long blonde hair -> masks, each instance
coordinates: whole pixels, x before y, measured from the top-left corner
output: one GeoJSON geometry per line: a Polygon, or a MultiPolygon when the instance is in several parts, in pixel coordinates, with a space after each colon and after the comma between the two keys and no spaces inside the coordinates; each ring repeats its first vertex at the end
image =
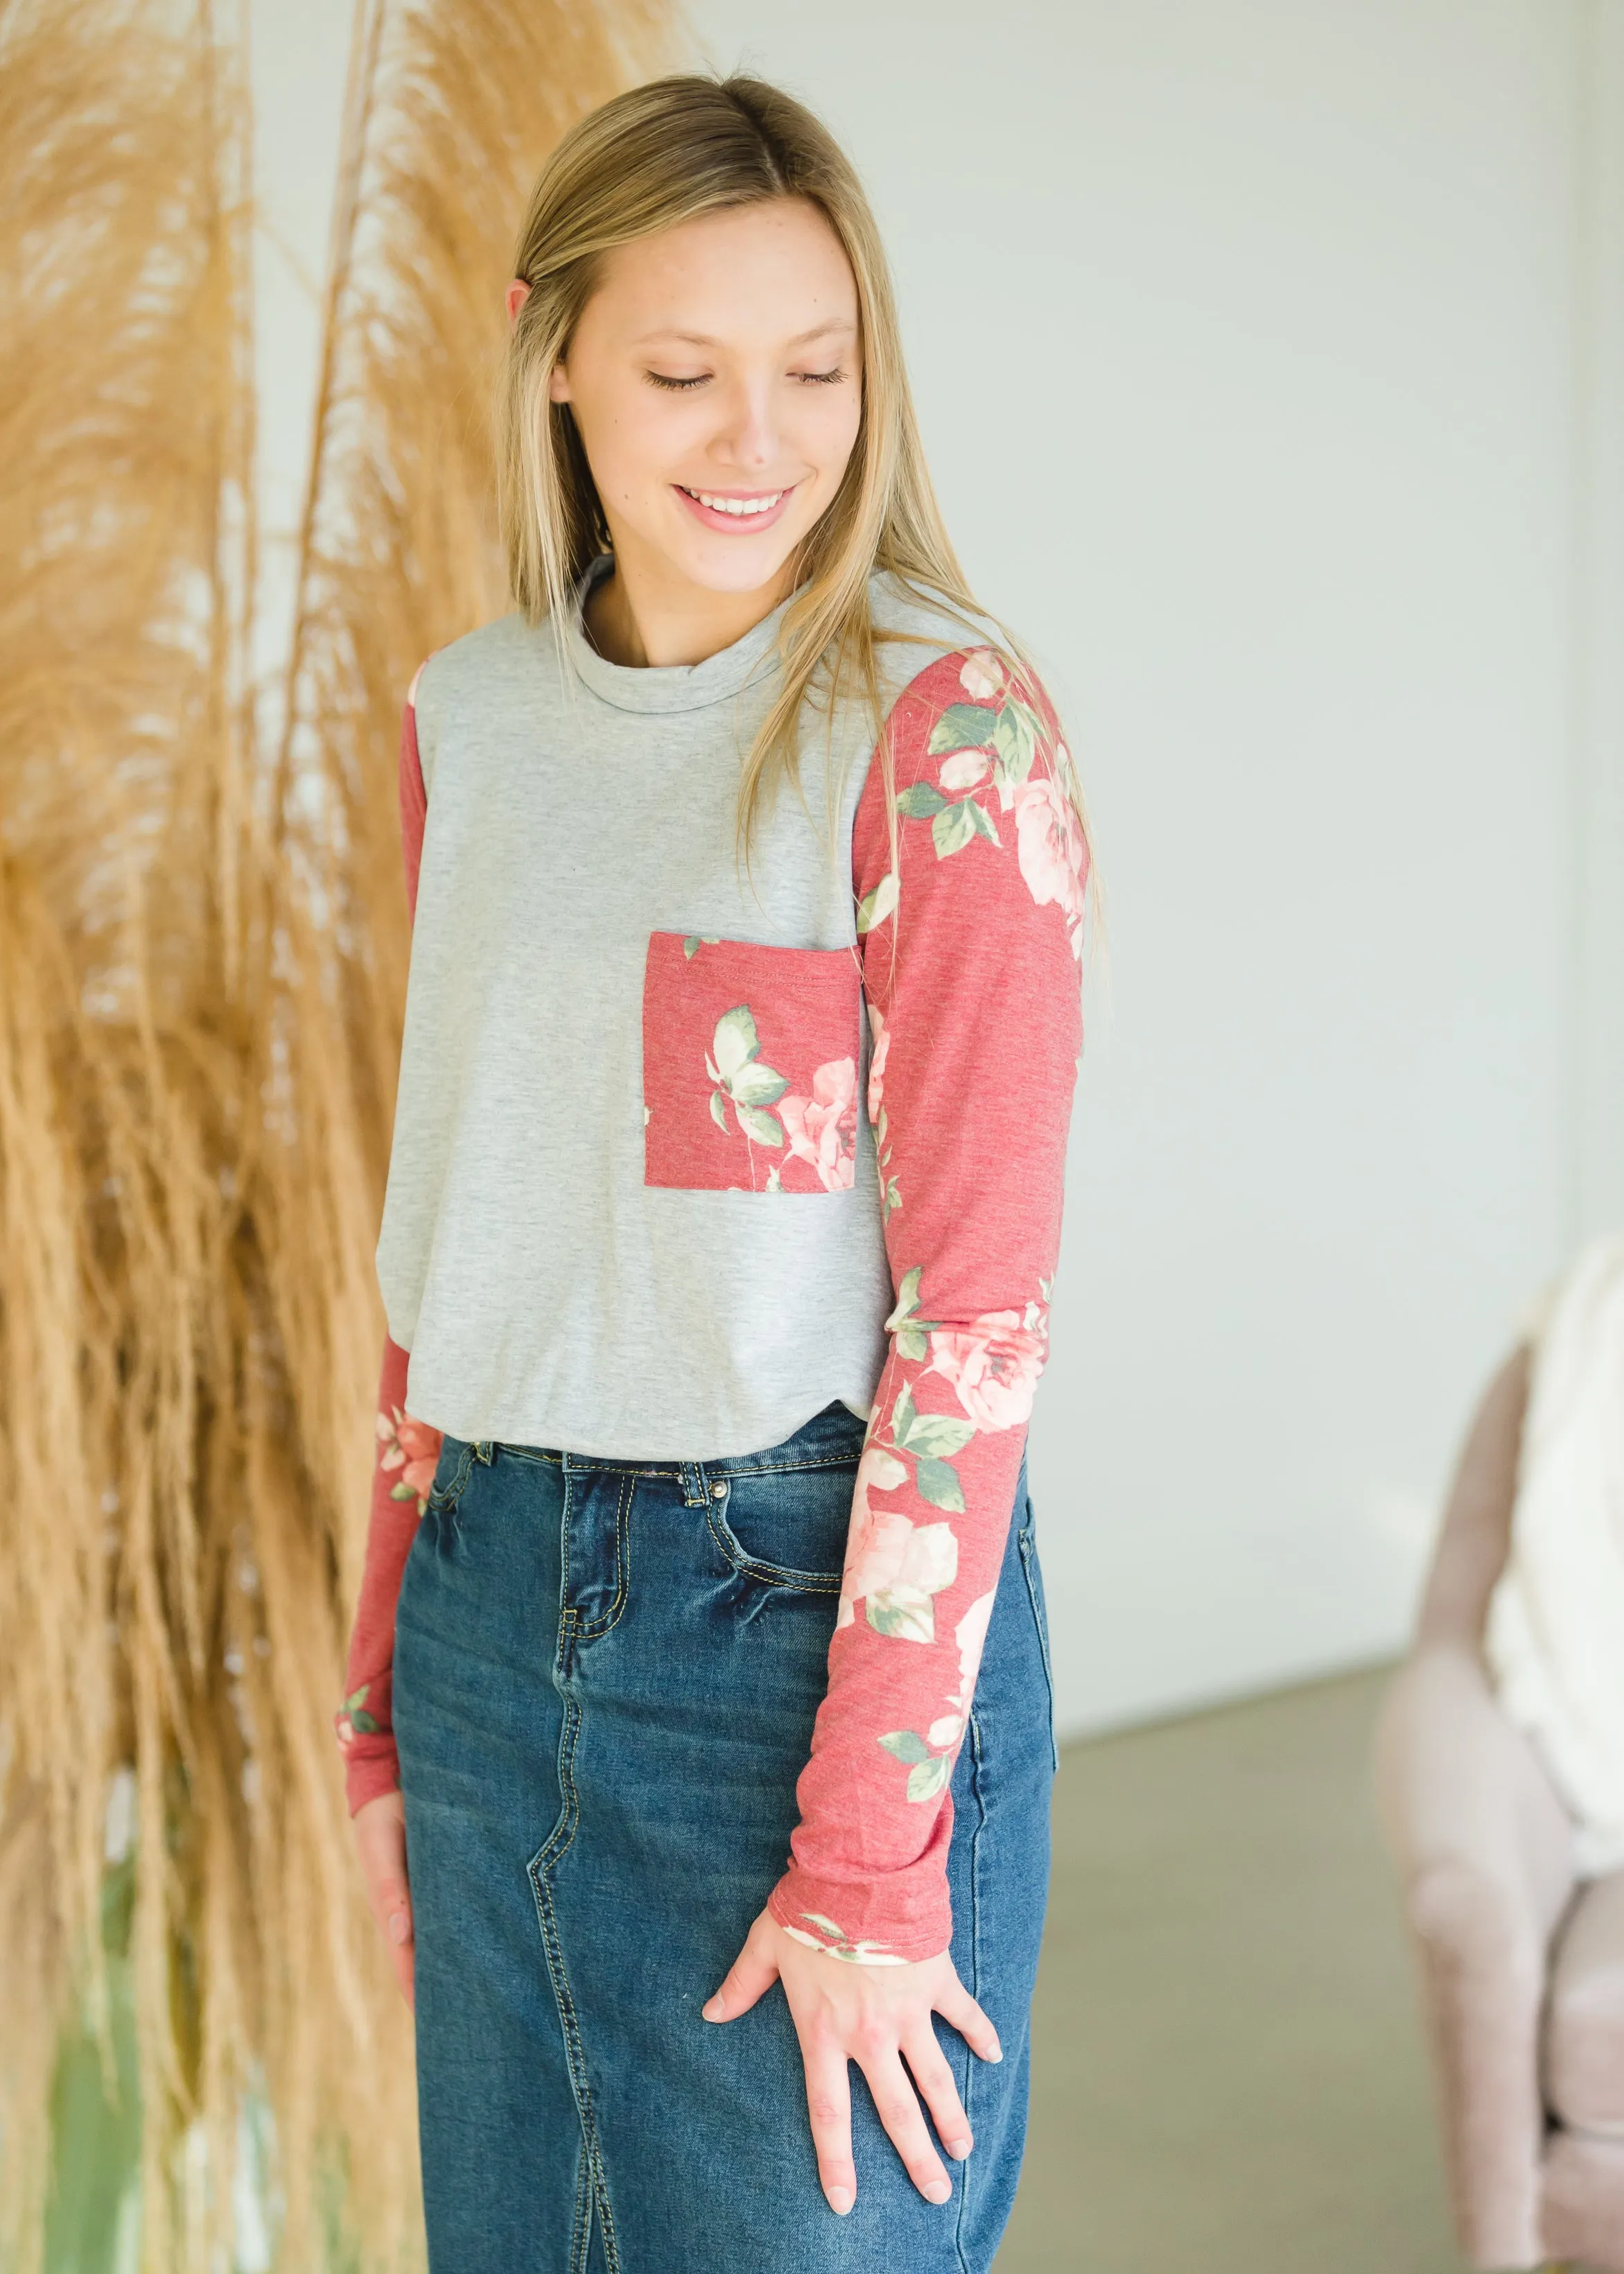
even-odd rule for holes
{"type": "MultiPolygon", "coordinates": [[[[742,846],[781,779],[797,780],[802,707],[857,690],[883,723],[868,581],[876,568],[889,571],[962,621],[979,644],[989,625],[1018,668],[1030,667],[1021,644],[977,606],[947,534],[925,463],[906,372],[891,279],[874,215],[855,171],[822,122],[786,92],[753,78],[673,74],[620,94],[586,117],[558,145],[538,177],[519,237],[513,274],[530,287],[512,330],[497,406],[498,504],[514,599],[531,623],[567,621],[580,576],[610,540],[596,487],[570,408],[550,400],[550,378],[598,282],[602,258],[614,248],[719,208],[798,196],[817,206],[843,247],[856,285],[861,345],[862,400],[858,436],[836,497],[801,544],[797,585],[781,634],[782,683],[741,764],[737,825],[742,846]]],[[[1087,843],[1088,830],[1074,771],[1063,754],[1059,762],[1087,843]]],[[[888,801],[895,809],[888,751],[881,742],[888,801]]]]}

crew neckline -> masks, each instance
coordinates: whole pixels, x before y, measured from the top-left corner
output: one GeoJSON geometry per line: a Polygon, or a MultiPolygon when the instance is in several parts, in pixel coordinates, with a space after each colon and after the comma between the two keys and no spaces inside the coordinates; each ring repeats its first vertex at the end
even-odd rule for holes
{"type": "Polygon", "coordinates": [[[626,666],[611,662],[597,650],[584,631],[584,606],[594,586],[613,569],[613,554],[596,556],[580,580],[564,639],[570,663],[578,678],[602,699],[621,710],[646,712],[671,712],[697,709],[737,694],[777,641],[790,600],[786,599],[734,643],[692,666],[626,666]]]}

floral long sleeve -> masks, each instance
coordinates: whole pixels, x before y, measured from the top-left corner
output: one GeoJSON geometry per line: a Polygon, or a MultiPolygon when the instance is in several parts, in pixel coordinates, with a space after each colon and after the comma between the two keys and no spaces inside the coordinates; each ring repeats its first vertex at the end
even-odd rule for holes
{"type": "MultiPolygon", "coordinates": [[[[375,1426],[377,1448],[362,1585],[350,1643],[343,1703],[334,1721],[344,1752],[347,1800],[352,1814],[368,1801],[399,1786],[398,1762],[392,1726],[392,1665],[395,1609],[402,1572],[437,1465],[441,1435],[405,1412],[408,1352],[391,1339],[385,1340],[375,1426]]],[[[399,781],[402,840],[409,903],[414,916],[426,807],[412,701],[409,696],[400,733],[399,781]]]]}
{"type": "Polygon", "coordinates": [[[886,727],[898,796],[895,866],[880,764],[872,765],[855,821],[852,862],[872,1048],[867,1104],[875,1133],[895,1308],[856,1486],[827,1693],[797,1791],[801,1820],[770,1910],[786,1930],[839,1956],[877,1962],[920,1960],[947,1948],[952,1931],[944,1865],[951,1831],[951,1773],[965,1731],[1007,1533],[1035,1385],[1046,1357],[1049,1300],[1059,1242],[1065,1148],[1081,1038],[1079,974],[1086,874],[1086,844],[1057,772],[1056,723],[1040,689],[1012,678],[991,651],[976,649],[934,663],[906,689],[886,727]]]}

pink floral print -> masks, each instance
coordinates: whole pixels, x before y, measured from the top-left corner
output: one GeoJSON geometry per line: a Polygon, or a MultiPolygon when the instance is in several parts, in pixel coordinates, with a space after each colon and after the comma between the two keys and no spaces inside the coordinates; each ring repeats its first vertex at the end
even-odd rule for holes
{"type": "Polygon", "coordinates": [[[984,647],[930,665],[892,710],[885,734],[898,825],[894,861],[883,764],[872,765],[853,830],[853,892],[872,1042],[867,1103],[880,1164],[881,1203],[896,1300],[886,1323],[890,1344],[859,1468],[825,1697],[797,1791],[801,1818],[770,1909],[786,1931],[846,1960],[920,1959],[946,1948],[952,1930],[945,1883],[953,1766],[967,1727],[1036,1386],[1047,1355],[1049,1307],[1058,1246],[1066,1140],[1081,1031],[1078,968],[1088,877],[1086,843],[1065,787],[1066,761],[1042,690],[984,647]]]}
{"type": "Polygon", "coordinates": [[[1080,960],[1086,903],[1086,859],[1082,833],[1069,799],[1054,779],[1045,776],[1022,783],[1015,799],[1019,868],[1037,905],[1056,904],[1065,917],[1074,955],[1080,960]]]}
{"type": "Polygon", "coordinates": [[[436,1472],[443,1434],[415,1420],[398,1405],[377,1412],[375,1431],[379,1442],[378,1466],[386,1475],[399,1472],[390,1487],[390,1497],[395,1500],[415,1499],[421,1516],[436,1472]]]}
{"type": "Polygon", "coordinates": [[[867,1090],[867,1105],[870,1123],[877,1125],[883,1110],[883,1081],[885,1061],[889,1049],[889,1036],[885,1028],[883,1014],[876,1005],[869,1004],[868,1010],[871,1036],[871,1052],[867,1090]]]}
{"type": "Polygon", "coordinates": [[[849,1189],[854,1182],[857,1073],[854,1061],[850,1057],[819,1066],[813,1076],[811,1098],[792,1094],[782,1098],[778,1113],[792,1156],[811,1165],[825,1191],[849,1189]]]}
{"type": "Polygon", "coordinates": [[[962,1329],[936,1329],[930,1334],[931,1369],[951,1382],[965,1411],[979,1429],[1002,1430],[1025,1424],[1030,1419],[1036,1386],[1047,1355],[1047,1306],[1034,1301],[1021,1313],[1011,1311],[986,1314],[962,1329]]]}
{"type": "Polygon", "coordinates": [[[868,1006],[871,1036],[871,1053],[866,1099],[868,1119],[874,1131],[876,1168],[880,1192],[883,1222],[902,1201],[897,1178],[891,1172],[891,1154],[889,1139],[889,1126],[884,1110],[883,1081],[890,1039],[883,1012],[871,1000],[868,1006]]]}
{"type": "MultiPolygon", "coordinates": [[[[395,1608],[402,1572],[438,1462],[441,1434],[416,1420],[406,1410],[408,1353],[391,1339],[385,1340],[374,1426],[377,1449],[361,1590],[350,1639],[344,1698],[333,1721],[343,1758],[347,1802],[351,1812],[399,1785],[398,1761],[392,1726],[392,1668],[395,1608]]],[[[398,778],[402,847],[409,907],[414,912],[426,809],[413,707],[409,697],[402,720],[398,778]]]]}
{"type": "Polygon", "coordinates": [[[908,1803],[917,1803],[933,1799],[950,1780],[954,1753],[963,1735],[996,1592],[992,1589],[972,1602],[953,1631],[959,1652],[959,1685],[947,1700],[950,1712],[936,1718],[923,1734],[909,1728],[888,1732],[878,1739],[883,1749],[910,1769],[905,1793],[908,1803]]]}
{"type": "Polygon", "coordinates": [[[343,1703],[333,1719],[343,1756],[347,1796],[351,1811],[398,1785],[398,1764],[392,1728],[392,1668],[395,1611],[402,1574],[439,1461],[440,1434],[405,1412],[407,1352],[390,1339],[385,1344],[375,1421],[377,1449],[362,1587],[350,1637],[343,1703]]]}
{"type": "Polygon", "coordinates": [[[788,1195],[846,1191],[855,1180],[860,992],[850,953],[657,932],[649,940],[643,982],[644,1182],[688,1189],[741,1189],[788,1195]]]}
{"type": "Polygon", "coordinates": [[[992,650],[980,649],[966,654],[959,668],[959,683],[974,703],[986,704],[997,700],[1004,690],[1006,676],[1004,660],[992,650]]]}

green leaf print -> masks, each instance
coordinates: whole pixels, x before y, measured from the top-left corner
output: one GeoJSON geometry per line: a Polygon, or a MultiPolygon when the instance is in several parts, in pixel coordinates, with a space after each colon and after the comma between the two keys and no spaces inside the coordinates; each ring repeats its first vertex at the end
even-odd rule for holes
{"type": "Polygon", "coordinates": [[[859,1963],[879,1960],[890,1954],[890,1945],[867,1939],[853,1942],[838,1924],[823,1915],[803,1912],[799,1916],[831,1939],[821,1946],[824,1954],[838,1959],[859,1963]]]}
{"type": "Polygon", "coordinates": [[[935,1641],[934,1597],[954,1584],[959,1567],[959,1546],[951,1525],[937,1523],[912,1526],[898,1576],[890,1586],[872,1592],[866,1599],[866,1617],[874,1630],[887,1637],[928,1643],[935,1641]]]}
{"type": "Polygon", "coordinates": [[[945,1753],[934,1756],[911,1768],[906,1785],[906,1797],[909,1802],[921,1802],[935,1796],[949,1781],[951,1766],[951,1755],[945,1753]]]}
{"type": "Polygon", "coordinates": [[[952,1513],[963,1513],[966,1506],[957,1472],[947,1460],[930,1456],[921,1456],[916,1463],[916,1483],[919,1493],[931,1505],[952,1513]]]}
{"type": "MultiPolygon", "coordinates": [[[[929,1345],[926,1335],[920,1328],[910,1323],[898,1329],[896,1336],[897,1349],[902,1357],[914,1363],[921,1362],[928,1354],[929,1345]]],[[[894,1187],[894,1178],[887,1193],[888,1204],[898,1204],[891,1202],[890,1195],[894,1187]]]]}
{"type": "Polygon", "coordinates": [[[719,1079],[731,1086],[732,1080],[745,1064],[757,1056],[760,1047],[756,1023],[749,1007],[742,1005],[728,1010],[717,1023],[712,1045],[719,1079]]]}
{"type": "MultiPolygon", "coordinates": [[[[883,1219],[901,1205],[901,1198],[896,1178],[892,1177],[885,1181],[883,1206],[883,1219]]],[[[925,1339],[916,1329],[904,1329],[911,1343],[917,1343],[919,1348],[906,1350],[905,1354],[921,1359],[925,1354],[925,1339]]],[[[898,1347],[903,1348],[903,1335],[898,1334],[898,1347]]]]}
{"type": "Polygon", "coordinates": [[[938,859],[944,859],[962,849],[974,840],[977,832],[968,810],[974,803],[974,799],[966,799],[944,808],[932,823],[933,841],[938,859]]]}
{"type": "Polygon", "coordinates": [[[735,1108],[741,1123],[754,1141],[760,1145],[781,1148],[785,1141],[783,1129],[774,1116],[754,1106],[740,1102],[735,1095],[735,1108]]]}
{"type": "Polygon", "coordinates": [[[964,749],[986,749],[992,746],[999,714],[987,705],[954,703],[944,713],[930,734],[929,750],[930,756],[942,756],[964,749]]]}
{"type": "Polygon", "coordinates": [[[975,832],[990,843],[1001,849],[1001,841],[997,828],[991,817],[977,801],[972,799],[966,802],[966,807],[975,832]]]}
{"type": "Polygon", "coordinates": [[[898,812],[911,818],[930,818],[941,811],[947,802],[932,785],[922,781],[911,785],[897,800],[898,812]]]}
{"type": "Polygon", "coordinates": [[[363,1709],[371,1684],[363,1684],[345,1699],[344,1708],[355,1733],[365,1735],[379,1734],[380,1726],[377,1720],[363,1709]]]}
{"type": "Polygon", "coordinates": [[[1013,786],[1024,781],[1030,772],[1037,743],[1039,722],[1028,707],[1016,699],[1005,703],[997,718],[995,740],[1000,777],[1013,786]]]}
{"type": "Polygon", "coordinates": [[[760,1059],[753,1059],[741,1066],[727,1085],[731,1096],[741,1107],[763,1107],[774,1103],[788,1090],[788,1080],[760,1059]]]}
{"type": "Polygon", "coordinates": [[[725,1134],[731,1134],[723,1095],[720,1090],[712,1090],[710,1099],[710,1109],[712,1118],[725,1134]]]}
{"type": "Polygon", "coordinates": [[[881,1736],[877,1741],[880,1745],[901,1762],[911,1765],[925,1762],[932,1758],[929,1747],[916,1732],[905,1729],[892,1732],[881,1736]]]}
{"type": "Polygon", "coordinates": [[[876,928],[891,914],[898,903],[898,880],[894,872],[884,877],[874,889],[860,901],[856,917],[856,930],[861,937],[876,928]]]}
{"type": "Polygon", "coordinates": [[[922,1267],[914,1267],[906,1273],[898,1287],[896,1306],[884,1322],[886,1331],[892,1331],[918,1309],[922,1267]]]}
{"type": "Polygon", "coordinates": [[[688,936],[684,938],[683,948],[685,959],[691,960],[700,945],[718,944],[718,936],[688,936]]]}
{"type": "Polygon", "coordinates": [[[934,1604],[931,1593],[922,1587],[899,1585],[867,1598],[867,1615],[869,1624],[885,1637],[929,1643],[935,1640],[934,1604]]]}
{"type": "Polygon", "coordinates": [[[900,1446],[906,1446],[908,1432],[914,1422],[915,1411],[910,1390],[906,1385],[899,1393],[893,1408],[892,1419],[892,1431],[894,1441],[900,1446]]]}
{"type": "Polygon", "coordinates": [[[962,1449],[976,1432],[974,1421],[942,1415],[915,1413],[902,1441],[906,1449],[945,1460],[962,1449]]]}

